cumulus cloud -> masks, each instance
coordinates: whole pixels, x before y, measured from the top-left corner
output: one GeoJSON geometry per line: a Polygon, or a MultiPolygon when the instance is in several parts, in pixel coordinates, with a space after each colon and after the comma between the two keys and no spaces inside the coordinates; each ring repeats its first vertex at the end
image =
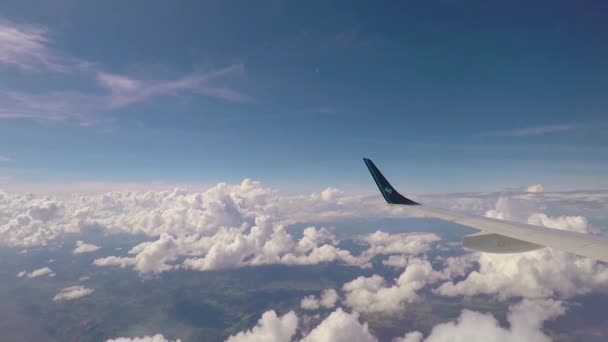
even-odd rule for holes
{"type": "Polygon", "coordinates": [[[247,331],[241,332],[228,338],[225,342],[289,342],[295,334],[298,326],[298,316],[292,311],[291,311],[280,317],[272,310],[264,313],[255,327],[247,331]]]}
{"type": "MultiPolygon", "coordinates": [[[[112,256],[108,257],[100,258],[94,260],[93,264],[97,266],[117,266],[123,268],[130,266],[134,266],[136,262],[134,257],[121,257],[112,256]]],[[[152,269],[152,273],[159,273],[165,270],[170,269],[173,267],[165,264],[163,267],[161,263],[161,268],[157,271],[152,269]]],[[[144,267],[141,273],[148,273],[144,267]]]]}
{"type": "Polygon", "coordinates": [[[485,314],[473,311],[464,310],[456,321],[438,324],[431,331],[428,337],[423,339],[423,334],[419,332],[411,332],[400,338],[395,339],[394,342],[435,342],[446,341],[461,342],[491,341],[514,342],[523,341],[550,342],[551,338],[542,332],[543,322],[557,317],[564,314],[565,310],[561,302],[550,300],[545,301],[526,301],[511,307],[507,319],[511,327],[501,327],[500,323],[490,314],[485,314]]]}
{"type": "MultiPolygon", "coordinates": [[[[361,265],[360,259],[353,256],[348,251],[340,249],[332,245],[311,241],[306,235],[296,243],[291,235],[287,233],[282,225],[273,225],[264,218],[256,219],[256,223],[253,227],[231,228],[221,228],[211,236],[197,235],[181,236],[177,237],[164,233],[156,241],[140,243],[129,251],[132,257],[110,257],[95,259],[94,264],[98,266],[118,266],[123,267],[132,266],[140,273],[158,273],[181,267],[201,271],[239,267],[249,265],[278,264],[313,264],[338,261],[354,265],[361,265]],[[173,264],[181,256],[187,257],[181,265],[173,264]]],[[[310,227],[305,231],[316,236],[318,229],[310,227]]]]}
{"type": "Polygon", "coordinates": [[[504,255],[481,253],[476,255],[479,269],[468,274],[464,280],[457,282],[449,281],[444,283],[435,290],[438,294],[446,296],[472,296],[480,294],[493,295],[502,300],[514,297],[535,298],[548,298],[557,294],[565,298],[588,293],[594,290],[608,290],[608,270],[605,266],[590,259],[578,257],[565,253],[548,249],[524,253],[504,255]]]}
{"type": "Polygon", "coordinates": [[[406,304],[414,302],[418,298],[417,291],[421,289],[429,283],[433,283],[442,278],[443,276],[440,272],[434,271],[429,261],[424,259],[416,258],[411,258],[404,272],[392,282],[388,282],[382,277],[378,275],[374,275],[370,277],[359,277],[343,285],[343,289],[345,293],[345,299],[343,303],[352,308],[356,311],[364,313],[375,313],[392,314],[400,311],[404,309],[406,304]]]}
{"type": "Polygon", "coordinates": [[[534,213],[529,217],[527,221],[529,224],[549,227],[564,230],[572,231],[580,233],[589,233],[588,222],[586,218],[581,216],[563,216],[551,217],[543,213],[534,213]]]}
{"type": "MultiPolygon", "coordinates": [[[[370,332],[367,323],[360,322],[358,313],[348,313],[342,310],[342,308],[337,308],[308,333],[303,336],[299,341],[302,342],[376,342],[377,340],[370,332]]],[[[225,342],[285,342],[296,341],[295,337],[298,327],[299,320],[296,314],[292,311],[280,317],[276,315],[275,311],[271,310],[264,313],[256,326],[249,330],[241,332],[228,338],[225,342]]]]}
{"type": "MultiPolygon", "coordinates": [[[[426,253],[439,238],[436,234],[422,233],[388,234],[380,231],[362,237],[361,242],[370,246],[361,254],[356,256],[338,246],[340,242],[331,231],[322,227],[308,227],[300,238],[289,232],[287,227],[291,224],[364,217],[404,217],[410,215],[400,208],[387,206],[376,196],[347,196],[339,190],[330,189],[306,196],[285,196],[254,181],[246,179],[242,183],[233,185],[222,183],[203,191],[187,191],[183,190],[138,192],[111,192],[94,195],[59,198],[29,194],[23,195],[0,192],[0,243],[17,248],[43,246],[54,243],[66,234],[99,231],[105,234],[144,234],[150,239],[132,248],[127,255],[110,255],[93,261],[97,266],[112,266],[132,268],[142,274],[154,274],[178,268],[197,270],[208,270],[268,264],[313,264],[325,262],[339,262],[351,265],[368,266],[370,258],[380,254],[390,255],[384,264],[396,267],[405,267],[409,256],[426,253]]],[[[514,194],[480,194],[481,202],[473,201],[474,194],[459,195],[444,203],[449,207],[465,199],[463,207],[473,211],[486,210],[488,215],[557,227],[564,226],[577,231],[588,231],[588,224],[583,217],[554,217],[543,215],[543,201],[585,200],[579,203],[604,203],[607,199],[597,194],[567,194],[543,193],[533,198],[514,198],[524,193],[514,194]]]]}
{"type": "Polygon", "coordinates": [[[79,254],[88,253],[96,251],[100,249],[100,247],[93,244],[87,244],[80,240],[78,240],[75,245],[75,249],[73,250],[73,254],[79,254]]]}
{"type": "Polygon", "coordinates": [[[321,308],[333,308],[338,300],[339,300],[339,296],[336,290],[332,289],[323,290],[319,298],[313,295],[307,296],[301,300],[300,305],[302,309],[309,310],[315,310],[321,308]]]}
{"type": "Polygon", "coordinates": [[[425,253],[429,251],[432,243],[440,240],[439,236],[433,233],[412,233],[390,234],[381,231],[377,231],[364,237],[361,239],[369,245],[369,248],[363,253],[368,257],[372,257],[376,255],[387,254],[407,254],[416,255],[425,253]]]}
{"type": "Polygon", "coordinates": [[[94,292],[94,290],[80,285],[72,286],[62,289],[58,294],[54,296],[53,301],[65,301],[74,300],[82,297],[87,296],[94,292]]]}
{"type": "Polygon", "coordinates": [[[409,263],[411,258],[405,255],[391,255],[385,260],[383,260],[383,264],[390,267],[399,268],[406,268],[409,263]]]}
{"type": "MultiPolygon", "coordinates": [[[[333,233],[322,227],[308,227],[301,238],[297,239],[285,229],[288,224],[319,219],[314,212],[309,212],[310,208],[316,206],[319,215],[351,217],[365,215],[361,212],[351,212],[350,202],[332,191],[305,197],[284,197],[254,181],[246,180],[240,184],[232,185],[221,183],[203,192],[191,192],[180,190],[139,193],[135,192],[113,192],[90,196],[76,196],[61,200],[54,197],[0,193],[0,208],[7,216],[0,218],[0,243],[15,247],[46,246],[65,234],[101,231],[107,234],[146,234],[150,240],[132,248],[128,256],[110,256],[96,260],[94,264],[102,266],[114,265],[123,267],[132,266],[141,273],[157,273],[179,267],[197,270],[207,270],[263,264],[312,264],[324,262],[342,262],[355,265],[364,265],[366,260],[354,256],[337,246],[338,241],[333,233]],[[294,198],[298,199],[298,204],[294,206],[294,198]]],[[[375,207],[371,206],[367,210],[372,212],[375,207]]]]}
{"type": "MultiPolygon", "coordinates": [[[[75,196],[61,199],[49,196],[26,195],[0,192],[0,209],[3,214],[0,218],[0,243],[14,247],[44,246],[65,233],[79,233],[91,230],[112,234],[144,234],[156,239],[164,232],[176,237],[189,236],[201,238],[210,238],[217,233],[233,236],[253,234],[264,238],[273,233],[283,234],[277,227],[297,223],[315,221],[325,218],[347,218],[384,215],[398,215],[379,201],[357,197],[331,196],[316,194],[308,196],[281,196],[275,191],[263,186],[258,182],[247,179],[240,184],[232,185],[221,183],[204,191],[192,192],[182,190],[146,192],[111,192],[88,196],[75,196]],[[260,228],[251,232],[256,223],[260,228]]],[[[330,238],[326,230],[308,230],[297,248],[303,252],[308,245],[324,241],[329,245],[333,244],[335,237],[330,238]]]]}
{"type": "MultiPolygon", "coordinates": [[[[498,320],[490,314],[467,310],[463,310],[457,320],[438,324],[431,329],[429,335],[425,338],[421,332],[414,331],[393,339],[393,342],[421,342],[464,341],[471,342],[493,341],[510,342],[529,341],[542,342],[551,340],[542,330],[544,323],[563,315],[566,311],[563,302],[551,299],[545,300],[524,300],[516,304],[509,306],[509,311],[507,316],[508,326],[503,327],[498,320]]],[[[371,333],[367,323],[360,320],[359,313],[355,312],[350,313],[346,312],[341,308],[337,308],[308,332],[302,331],[300,342],[375,342],[379,340],[371,333]]],[[[296,333],[298,329],[298,318],[293,311],[279,318],[274,311],[266,311],[253,329],[239,333],[229,338],[227,342],[274,341],[296,341],[296,333]]]]}
{"type": "MultiPolygon", "coordinates": [[[[336,247],[338,241],[335,235],[325,228],[309,227],[305,229],[301,238],[297,241],[285,228],[287,223],[293,223],[292,198],[280,198],[273,190],[262,188],[258,182],[247,180],[237,186],[219,185],[202,193],[192,194],[177,192],[167,196],[166,203],[158,203],[153,194],[147,194],[147,200],[139,200],[138,204],[146,206],[136,213],[141,216],[136,222],[129,222],[127,215],[121,215],[122,222],[113,226],[121,230],[132,225],[150,235],[160,234],[158,240],[140,244],[129,251],[132,256],[99,258],[94,263],[99,266],[133,266],[139,273],[157,273],[177,267],[198,270],[209,270],[253,265],[274,264],[314,264],[326,262],[342,262],[353,265],[366,266],[367,259],[356,257],[346,250],[336,247]],[[186,257],[180,266],[172,263],[181,257],[186,257]],[[151,211],[148,206],[155,208],[151,211]]],[[[306,207],[319,201],[329,201],[336,196],[326,194],[324,200],[322,196],[312,195],[297,208],[306,207]]],[[[334,203],[326,203],[329,208],[333,211],[334,203]]]]}
{"type": "Polygon", "coordinates": [[[0,191],[0,207],[5,214],[1,219],[0,224],[0,242],[8,246],[19,247],[44,246],[51,240],[55,239],[63,233],[71,230],[71,228],[53,225],[64,217],[64,205],[57,201],[48,197],[36,197],[29,195],[9,195],[0,191]]]}
{"type": "Polygon", "coordinates": [[[359,320],[359,314],[355,312],[350,314],[345,312],[339,307],[326,318],[306,336],[300,341],[305,342],[376,342],[377,340],[370,332],[367,323],[361,323],[359,320]]]}
{"type": "Polygon", "coordinates": [[[132,338],[124,337],[115,338],[106,340],[106,342],[181,342],[181,339],[174,340],[170,340],[166,338],[161,334],[156,334],[151,336],[135,337],[132,338]]]}
{"type": "Polygon", "coordinates": [[[22,277],[26,276],[28,278],[33,278],[45,276],[53,277],[56,274],[48,267],[42,267],[44,268],[37,269],[29,273],[26,273],[26,271],[19,272],[17,276],[21,278],[22,277]]]}
{"type": "Polygon", "coordinates": [[[158,240],[151,242],[145,242],[138,245],[131,249],[128,253],[136,255],[133,257],[112,257],[97,259],[93,263],[98,266],[117,266],[124,267],[132,265],[139,273],[158,273],[169,270],[175,267],[169,263],[175,261],[178,255],[178,245],[176,239],[171,235],[163,233],[158,240]]]}

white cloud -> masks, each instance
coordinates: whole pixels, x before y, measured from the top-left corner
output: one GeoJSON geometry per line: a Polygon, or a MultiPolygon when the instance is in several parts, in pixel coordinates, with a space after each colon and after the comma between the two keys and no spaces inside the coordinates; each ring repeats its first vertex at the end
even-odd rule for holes
{"type": "MultiPolygon", "coordinates": [[[[370,332],[367,323],[360,323],[358,313],[348,313],[338,308],[324,319],[313,329],[309,333],[304,335],[300,342],[376,342],[377,340],[370,332]]],[[[295,341],[294,337],[298,328],[298,316],[292,311],[280,317],[272,310],[264,313],[256,326],[249,330],[241,332],[228,338],[225,342],[286,342],[295,341]]]]}
{"type": "Polygon", "coordinates": [[[421,342],[423,339],[423,334],[420,332],[416,331],[414,332],[409,332],[407,333],[402,337],[397,338],[393,339],[393,342],[421,342]]]}
{"type": "MultiPolygon", "coordinates": [[[[249,265],[278,264],[312,264],[339,261],[355,265],[362,263],[348,252],[332,245],[315,243],[308,245],[310,241],[306,236],[296,243],[286,231],[282,225],[272,225],[266,218],[256,219],[256,225],[250,227],[244,226],[240,228],[220,228],[212,236],[192,235],[175,237],[169,234],[162,233],[158,240],[139,244],[129,251],[132,257],[110,257],[95,259],[94,264],[98,266],[118,266],[122,267],[133,266],[140,274],[153,273],[158,273],[181,267],[201,271],[239,267],[249,265]],[[187,257],[180,266],[173,263],[181,256],[187,257]]],[[[307,228],[308,232],[318,230],[315,228],[307,228]]]]}
{"type": "Polygon", "coordinates": [[[339,296],[336,290],[332,289],[327,289],[322,291],[320,299],[313,295],[307,296],[301,300],[300,305],[302,309],[309,310],[315,310],[321,308],[332,308],[337,304],[335,303],[339,300],[339,296]]]}
{"type": "Polygon", "coordinates": [[[359,314],[355,312],[351,314],[345,312],[339,307],[326,318],[306,336],[300,342],[376,342],[377,340],[370,332],[367,323],[361,323],[359,320],[359,314]]]}
{"type": "Polygon", "coordinates": [[[24,275],[28,278],[33,278],[45,276],[53,277],[56,274],[48,267],[42,267],[44,268],[37,269],[29,273],[25,274],[25,271],[20,272],[17,277],[23,277],[24,275]]]}
{"type": "Polygon", "coordinates": [[[392,314],[403,310],[408,303],[412,303],[418,298],[417,291],[421,289],[428,284],[439,280],[442,276],[442,274],[433,270],[429,261],[417,258],[411,258],[407,267],[403,273],[391,283],[387,282],[384,278],[378,275],[374,275],[370,277],[359,277],[343,285],[343,289],[345,293],[345,300],[342,302],[356,311],[364,313],[373,313],[392,314]]]}
{"type": "Polygon", "coordinates": [[[145,242],[138,245],[131,249],[128,253],[136,255],[133,257],[127,257],[121,258],[113,257],[97,259],[93,263],[98,266],[112,266],[112,265],[124,267],[132,264],[139,273],[158,273],[172,269],[176,266],[169,264],[175,261],[178,255],[178,243],[174,237],[168,234],[162,233],[158,240],[151,242],[145,242]]]}
{"type": "Polygon", "coordinates": [[[535,298],[548,298],[557,294],[567,298],[577,295],[585,294],[595,290],[608,290],[608,269],[603,265],[588,259],[561,252],[547,249],[524,253],[503,255],[483,253],[477,254],[479,269],[468,274],[464,280],[458,282],[448,281],[436,289],[436,293],[446,296],[472,296],[480,294],[493,295],[502,300],[514,297],[535,298]]]}
{"type": "MultiPolygon", "coordinates": [[[[141,208],[136,208],[135,217],[123,214],[125,205],[121,205],[121,222],[111,224],[121,230],[132,226],[153,236],[160,233],[158,240],[143,243],[131,249],[127,257],[109,257],[97,259],[94,263],[99,266],[132,266],[140,273],[157,273],[180,267],[201,271],[254,265],[273,264],[314,264],[328,262],[341,262],[353,265],[367,266],[367,259],[355,257],[349,252],[334,246],[339,242],[334,234],[325,228],[307,227],[298,241],[285,229],[285,217],[291,217],[291,212],[298,209],[284,204],[291,203],[291,198],[284,199],[271,190],[262,187],[256,182],[246,180],[238,186],[221,184],[202,193],[190,194],[183,192],[165,193],[157,199],[157,194],[149,193],[143,198],[134,199],[141,208]],[[174,262],[185,256],[185,261],[178,265],[174,262]]],[[[301,207],[323,200],[313,195],[301,207]]],[[[330,207],[336,204],[328,203],[330,207]]]]}
{"type": "Polygon", "coordinates": [[[64,217],[64,205],[56,200],[44,197],[34,197],[30,195],[11,195],[0,192],[0,207],[5,214],[0,222],[0,241],[7,246],[20,247],[43,246],[51,240],[55,239],[63,233],[70,229],[60,226],[53,225],[64,217]]]}
{"type": "MultiPolygon", "coordinates": [[[[109,257],[99,258],[94,260],[93,264],[97,266],[116,266],[122,268],[124,268],[135,265],[135,257],[121,257],[111,256],[109,257]]],[[[164,269],[168,269],[172,268],[167,265],[164,269]]],[[[152,271],[152,273],[157,273],[159,272],[152,271]]],[[[145,273],[147,272],[142,272],[145,273]]]]}
{"type": "MultiPolygon", "coordinates": [[[[550,342],[551,338],[542,332],[543,322],[564,314],[565,310],[561,302],[550,300],[545,301],[526,301],[511,307],[507,318],[510,328],[501,327],[498,321],[490,314],[485,314],[468,310],[464,310],[457,321],[438,324],[431,331],[428,337],[424,339],[425,342],[439,342],[444,341],[461,342],[481,342],[486,341],[517,342],[521,341],[550,342]]],[[[394,342],[423,342],[423,336],[420,332],[411,332],[400,338],[394,340],[394,342]]]]}
{"type": "Polygon", "coordinates": [[[87,244],[80,240],[78,240],[75,245],[75,249],[73,250],[73,254],[79,254],[88,253],[96,251],[100,249],[100,247],[93,244],[87,244]]]}
{"type": "MultiPolygon", "coordinates": [[[[503,327],[492,315],[464,309],[456,321],[437,324],[426,338],[421,332],[413,331],[394,339],[393,342],[441,342],[445,341],[462,342],[490,341],[509,342],[529,341],[542,342],[551,340],[542,330],[544,322],[551,320],[564,314],[566,310],[561,301],[549,300],[525,300],[509,307],[509,312],[507,316],[509,327],[503,327]]],[[[302,328],[302,342],[375,342],[379,340],[370,331],[367,323],[360,321],[358,312],[348,313],[341,308],[337,308],[309,332],[302,328]]],[[[266,311],[253,329],[239,333],[229,338],[227,342],[276,341],[295,341],[294,337],[298,328],[298,318],[293,311],[279,318],[274,311],[266,311]]]]}
{"type": "Polygon", "coordinates": [[[364,253],[367,257],[371,257],[382,254],[408,254],[415,255],[425,253],[429,251],[432,243],[440,240],[439,236],[433,233],[411,233],[389,234],[381,231],[377,231],[374,233],[363,237],[362,240],[370,245],[368,249],[364,253]]]}
{"type": "Polygon", "coordinates": [[[537,184],[530,186],[526,188],[526,192],[531,193],[539,193],[543,192],[544,189],[542,185],[540,184],[537,184]]]}
{"type": "Polygon", "coordinates": [[[14,247],[30,247],[47,245],[67,233],[78,233],[94,230],[110,234],[143,234],[157,239],[163,232],[186,244],[197,242],[208,250],[215,243],[232,244],[232,253],[238,253],[225,261],[220,258],[221,250],[214,251],[203,261],[194,253],[190,267],[198,269],[209,269],[221,267],[226,263],[237,266],[241,263],[238,259],[239,248],[252,246],[266,250],[266,258],[256,259],[254,263],[271,263],[282,258],[284,263],[299,264],[314,263],[321,259],[329,261],[347,259],[351,262],[355,261],[348,253],[335,247],[336,240],[328,230],[311,227],[300,240],[296,240],[283,228],[289,224],[360,217],[395,217],[407,215],[401,209],[385,206],[377,197],[346,196],[334,190],[328,190],[307,196],[283,196],[257,182],[246,179],[241,184],[231,185],[222,183],[202,191],[114,191],[98,194],[57,198],[51,196],[0,192],[0,243],[14,247]],[[284,249],[283,243],[287,243],[292,250],[284,249]]]}
{"type": "Polygon", "coordinates": [[[383,260],[383,264],[390,267],[399,268],[404,268],[408,265],[410,261],[410,257],[409,257],[405,255],[391,255],[385,260],[383,260]]]}
{"type": "Polygon", "coordinates": [[[170,340],[166,338],[161,334],[156,334],[151,336],[135,337],[132,338],[124,337],[115,338],[106,340],[106,342],[181,342],[181,339],[174,340],[170,340]]]}
{"type": "Polygon", "coordinates": [[[54,296],[53,301],[65,301],[74,300],[82,297],[87,296],[94,292],[94,290],[80,285],[72,286],[62,289],[58,294],[54,296]]]}
{"type": "Polygon", "coordinates": [[[319,309],[320,305],[319,303],[319,299],[314,296],[314,295],[303,297],[300,302],[300,306],[302,309],[309,310],[315,310],[319,309]]]}
{"type": "Polygon", "coordinates": [[[291,311],[280,317],[277,316],[276,312],[271,310],[264,313],[258,322],[257,325],[250,330],[239,333],[228,338],[225,342],[289,342],[295,334],[298,324],[298,316],[292,311],[291,311]]]}
{"type": "Polygon", "coordinates": [[[549,227],[564,230],[572,231],[580,233],[589,233],[588,222],[586,218],[581,216],[566,216],[550,217],[543,213],[534,213],[529,217],[527,221],[529,224],[549,227]]]}
{"type": "Polygon", "coordinates": [[[27,275],[27,272],[26,271],[22,271],[18,273],[17,276],[19,278],[21,278],[27,275]]]}

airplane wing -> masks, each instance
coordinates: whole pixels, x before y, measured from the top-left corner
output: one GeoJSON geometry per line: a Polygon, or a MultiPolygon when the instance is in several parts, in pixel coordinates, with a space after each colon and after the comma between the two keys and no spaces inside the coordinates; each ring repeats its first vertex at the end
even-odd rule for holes
{"type": "Polygon", "coordinates": [[[528,251],[546,247],[555,248],[578,255],[608,262],[608,239],[602,237],[550,228],[483,217],[468,216],[462,214],[428,207],[404,197],[392,187],[371,160],[364,158],[364,161],[386,202],[392,205],[402,205],[407,206],[413,212],[429,217],[433,217],[480,230],[482,232],[463,237],[463,245],[467,248],[483,252],[498,253],[512,253],[528,251]]]}

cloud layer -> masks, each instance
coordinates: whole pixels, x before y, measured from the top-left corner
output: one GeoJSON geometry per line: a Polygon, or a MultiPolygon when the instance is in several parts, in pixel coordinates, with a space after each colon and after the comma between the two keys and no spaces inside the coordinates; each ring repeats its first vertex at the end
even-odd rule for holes
{"type": "MultiPolygon", "coordinates": [[[[341,262],[352,265],[366,266],[370,258],[379,254],[402,253],[421,253],[439,238],[432,234],[417,234],[392,237],[380,231],[361,240],[371,246],[362,256],[354,256],[348,251],[338,247],[339,241],[330,230],[320,227],[307,227],[300,238],[295,236],[285,229],[289,224],[326,219],[361,217],[367,215],[400,215],[400,211],[388,208],[375,198],[370,203],[360,197],[348,197],[332,188],[309,196],[282,196],[257,182],[245,179],[241,184],[231,185],[222,183],[202,192],[191,192],[180,190],[139,193],[133,192],[113,192],[91,196],[78,196],[62,200],[48,196],[20,195],[0,192],[0,208],[6,215],[0,219],[0,243],[14,247],[27,248],[52,244],[65,234],[84,234],[91,231],[113,234],[144,234],[151,239],[132,248],[127,256],[108,256],[95,259],[95,265],[106,266],[131,267],[143,274],[158,273],[177,268],[183,268],[201,271],[264,264],[315,264],[325,262],[341,262]]],[[[74,250],[75,254],[95,251],[97,246],[78,241],[74,250]]]]}
{"type": "MultiPolygon", "coordinates": [[[[547,342],[552,340],[542,331],[543,323],[564,314],[566,310],[561,302],[552,300],[535,301],[525,300],[517,304],[510,306],[507,318],[509,325],[505,327],[500,324],[497,319],[490,314],[467,310],[463,310],[456,320],[438,324],[433,327],[429,335],[425,338],[423,333],[415,331],[409,332],[403,336],[394,338],[393,342],[440,342],[445,341],[464,342],[489,341],[512,342],[524,341],[547,342]]],[[[297,338],[298,324],[299,320],[296,314],[292,311],[280,317],[273,311],[268,311],[264,313],[256,326],[250,330],[244,331],[228,338],[226,342],[256,342],[260,341],[283,342],[297,341],[304,342],[377,342],[378,338],[370,331],[368,324],[360,319],[360,315],[356,312],[349,313],[339,307],[308,332],[301,331],[301,338],[297,338]]]]}
{"type": "MultiPolygon", "coordinates": [[[[146,236],[148,240],[134,246],[125,254],[101,256],[94,260],[95,267],[117,267],[130,268],[144,276],[180,269],[201,271],[269,264],[309,264],[336,262],[365,268],[375,265],[397,273],[394,277],[381,273],[356,277],[335,288],[309,294],[300,300],[300,312],[318,310],[314,316],[298,316],[294,311],[279,316],[275,311],[266,312],[255,327],[232,336],[232,341],[253,341],[334,340],[373,341],[377,339],[364,320],[369,317],[387,317],[399,315],[423,296],[467,297],[486,295],[507,303],[522,299],[521,304],[510,308],[507,326],[502,325],[492,316],[483,312],[463,311],[456,320],[438,325],[429,332],[411,332],[400,337],[403,341],[439,341],[450,335],[475,340],[474,327],[497,340],[510,341],[527,338],[543,341],[548,338],[542,331],[542,323],[564,313],[562,302],[590,292],[608,291],[608,268],[602,263],[549,249],[510,255],[460,252],[450,256],[430,252],[461,248],[442,242],[439,235],[430,233],[389,233],[378,231],[355,238],[362,250],[358,255],[341,248],[341,242],[331,229],[312,226],[295,233],[287,228],[292,224],[369,217],[404,217],[409,214],[397,208],[386,207],[378,197],[348,196],[334,188],[306,196],[283,196],[255,181],[245,180],[239,184],[219,184],[204,191],[111,192],[97,195],[66,198],[0,193],[0,243],[18,249],[60,245],[66,236],[94,232],[106,234],[136,234],[146,236]],[[330,310],[335,310],[313,328],[301,322],[317,321],[330,310]]],[[[524,188],[512,192],[474,195],[465,194],[426,198],[425,202],[442,203],[446,208],[591,234],[593,228],[584,216],[547,215],[549,206],[590,205],[598,208],[606,205],[608,197],[602,193],[531,193],[524,188]]],[[[54,301],[72,300],[92,293],[93,289],[82,286],[70,286],[55,295],[54,301]]],[[[77,240],[73,254],[96,251],[100,247],[77,240]]],[[[33,277],[52,274],[49,268],[23,272],[18,277],[33,277]]],[[[165,338],[156,334],[142,338],[165,338]]]]}

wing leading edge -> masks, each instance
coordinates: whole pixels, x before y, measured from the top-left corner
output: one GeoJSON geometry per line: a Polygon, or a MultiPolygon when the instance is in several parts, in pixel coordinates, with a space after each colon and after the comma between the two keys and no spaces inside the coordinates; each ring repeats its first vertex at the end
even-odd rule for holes
{"type": "Polygon", "coordinates": [[[411,200],[398,193],[380,172],[371,160],[363,158],[384,198],[389,204],[402,205],[408,206],[409,210],[424,216],[433,217],[481,230],[481,233],[464,237],[463,242],[466,247],[484,252],[501,253],[508,253],[528,251],[544,247],[551,247],[582,256],[608,262],[608,239],[597,236],[514,222],[483,217],[468,216],[458,213],[427,207],[411,200]]]}

